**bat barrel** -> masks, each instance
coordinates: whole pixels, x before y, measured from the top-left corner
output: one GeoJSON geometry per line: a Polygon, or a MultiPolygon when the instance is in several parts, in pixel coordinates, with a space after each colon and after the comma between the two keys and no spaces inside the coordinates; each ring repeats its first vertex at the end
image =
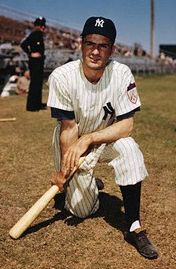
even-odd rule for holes
{"type": "Polygon", "coordinates": [[[9,234],[13,239],[18,239],[22,234],[31,224],[37,217],[40,213],[48,204],[51,200],[57,193],[59,190],[58,186],[54,185],[49,189],[49,190],[45,192],[41,198],[30,208],[16,224],[10,229],[9,234]]]}
{"type": "MultiPolygon", "coordinates": [[[[10,229],[9,234],[13,239],[18,239],[22,234],[32,223],[39,215],[41,212],[48,204],[51,200],[57,193],[59,191],[59,187],[57,185],[53,185],[49,190],[45,192],[41,198],[27,211],[15,225],[10,229]]],[[[85,159],[85,157],[81,157],[79,161],[79,166],[75,168],[69,176],[70,177],[72,176],[79,167],[81,164],[85,159]]]]}

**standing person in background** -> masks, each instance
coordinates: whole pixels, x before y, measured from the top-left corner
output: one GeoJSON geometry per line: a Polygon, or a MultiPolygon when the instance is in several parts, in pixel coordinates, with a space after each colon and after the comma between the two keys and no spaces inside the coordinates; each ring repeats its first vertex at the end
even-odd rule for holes
{"type": "Polygon", "coordinates": [[[115,155],[109,163],[114,169],[115,173],[115,181],[120,187],[123,199],[127,229],[124,235],[125,240],[136,248],[141,255],[149,259],[154,259],[158,257],[157,251],[147,236],[146,232],[143,230],[140,218],[140,208],[141,188],[142,182],[148,174],[144,162],[143,155],[138,145],[130,135],[133,129],[135,113],[140,110],[141,103],[138,95],[134,78],[129,67],[116,61],[112,61],[110,58],[115,48],[116,29],[114,23],[109,19],[102,17],[91,17],[86,21],[81,35],[82,39],[81,45],[82,55],[82,60],[72,61],[57,68],[53,71],[49,78],[49,91],[48,104],[51,108],[52,117],[57,119],[58,123],[54,133],[55,166],[57,171],[52,180],[58,186],[61,191],[65,191],[65,208],[77,217],[84,218],[96,212],[99,207],[99,201],[98,194],[101,186],[94,177],[93,172],[99,157],[100,147],[104,146],[108,143],[112,148],[115,155]],[[87,162],[83,168],[74,173],[69,181],[66,180],[77,165],[78,167],[79,158],[86,154],[87,162]],[[88,157],[92,156],[92,161],[88,157]]]}
{"type": "Polygon", "coordinates": [[[38,111],[42,109],[46,109],[46,104],[42,104],[42,90],[43,82],[44,60],[45,57],[44,54],[45,49],[43,36],[46,26],[46,19],[43,17],[38,17],[34,22],[34,29],[21,43],[21,47],[28,55],[29,59],[30,81],[29,90],[27,99],[26,110],[29,111],[38,111]]]}

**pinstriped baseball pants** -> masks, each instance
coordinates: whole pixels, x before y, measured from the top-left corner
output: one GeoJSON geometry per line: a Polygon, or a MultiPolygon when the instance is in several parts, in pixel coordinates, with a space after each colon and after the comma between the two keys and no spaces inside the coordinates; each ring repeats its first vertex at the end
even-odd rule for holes
{"type": "MultiPolygon", "coordinates": [[[[96,185],[95,177],[93,175],[93,171],[103,150],[94,149],[94,153],[90,153],[90,159],[89,156],[85,157],[91,160],[86,163],[86,161],[84,161],[80,168],[72,177],[69,181],[66,188],[65,208],[71,212],[72,214],[81,218],[84,218],[96,212],[99,208],[98,189],[96,185]]],[[[148,174],[144,164],[143,155],[139,148],[138,144],[130,137],[125,138],[121,138],[115,142],[111,143],[115,156],[108,164],[114,168],[115,174],[115,180],[118,185],[122,186],[133,185],[143,180],[148,174]]],[[[53,146],[54,163],[55,165],[56,171],[60,171],[60,144],[59,140],[60,134],[60,122],[54,130],[52,146],[53,146]]]]}

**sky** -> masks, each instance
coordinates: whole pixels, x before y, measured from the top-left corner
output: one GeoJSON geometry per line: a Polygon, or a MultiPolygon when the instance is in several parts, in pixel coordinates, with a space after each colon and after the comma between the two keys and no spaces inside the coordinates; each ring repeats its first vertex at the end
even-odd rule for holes
{"type": "MultiPolygon", "coordinates": [[[[131,46],[138,42],[148,52],[150,52],[150,0],[0,0],[0,14],[5,11],[3,7],[7,7],[19,11],[38,16],[44,16],[47,20],[52,20],[66,26],[79,30],[81,30],[87,18],[91,16],[101,16],[109,18],[113,20],[117,29],[117,42],[131,46]]],[[[154,0],[155,12],[155,54],[158,54],[159,44],[176,44],[176,0],[154,0]]]]}

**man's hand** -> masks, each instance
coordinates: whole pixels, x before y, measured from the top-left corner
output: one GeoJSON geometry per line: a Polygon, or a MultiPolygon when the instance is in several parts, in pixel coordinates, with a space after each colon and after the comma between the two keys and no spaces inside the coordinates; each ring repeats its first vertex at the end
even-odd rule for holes
{"type": "Polygon", "coordinates": [[[32,52],[30,56],[33,58],[40,58],[41,56],[42,55],[38,52],[32,52]]]}
{"type": "Polygon", "coordinates": [[[58,186],[60,191],[63,191],[64,189],[64,184],[65,184],[67,180],[66,181],[66,176],[61,172],[57,172],[53,173],[51,180],[51,183],[58,186]]]}
{"type": "Polygon", "coordinates": [[[62,170],[63,174],[68,175],[74,171],[79,165],[79,160],[82,155],[86,152],[91,144],[91,135],[87,134],[88,135],[84,135],[81,137],[71,145],[65,153],[62,159],[61,168],[61,172],[62,170]]]}

